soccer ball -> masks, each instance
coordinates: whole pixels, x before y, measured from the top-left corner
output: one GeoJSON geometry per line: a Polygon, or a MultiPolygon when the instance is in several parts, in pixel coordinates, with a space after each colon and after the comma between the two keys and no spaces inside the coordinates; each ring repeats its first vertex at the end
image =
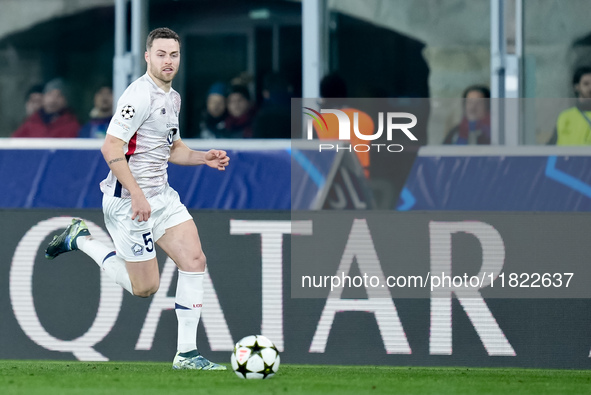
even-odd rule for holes
{"type": "Polygon", "coordinates": [[[280,358],[278,350],[272,342],[267,338],[261,335],[252,335],[244,338],[237,342],[231,357],[231,364],[234,371],[238,377],[245,379],[264,379],[272,377],[278,370],[280,363],[280,358]]]}

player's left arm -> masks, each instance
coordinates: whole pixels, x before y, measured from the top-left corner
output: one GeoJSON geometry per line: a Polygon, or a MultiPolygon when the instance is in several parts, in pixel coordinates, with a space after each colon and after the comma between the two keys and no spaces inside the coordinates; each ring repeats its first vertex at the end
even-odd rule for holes
{"type": "Polygon", "coordinates": [[[206,152],[204,151],[196,151],[189,148],[183,141],[179,139],[174,141],[171,150],[169,162],[179,165],[192,166],[202,165],[204,164],[222,171],[228,166],[230,158],[227,155],[225,151],[212,149],[206,152]]]}

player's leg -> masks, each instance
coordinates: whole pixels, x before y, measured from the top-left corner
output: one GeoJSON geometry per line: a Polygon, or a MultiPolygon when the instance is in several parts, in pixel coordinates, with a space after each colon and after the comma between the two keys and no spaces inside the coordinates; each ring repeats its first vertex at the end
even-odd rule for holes
{"type": "Polygon", "coordinates": [[[197,229],[192,219],[167,229],[165,234],[158,239],[158,244],[177,265],[179,269],[175,306],[178,323],[177,353],[173,362],[173,369],[227,370],[225,366],[214,363],[208,360],[197,351],[197,330],[202,310],[204,293],[203,288],[204,272],[206,264],[206,259],[202,249],[197,229]]]}
{"type": "MultiPolygon", "coordinates": [[[[155,293],[159,286],[159,273],[154,242],[152,234],[154,224],[158,219],[159,210],[153,210],[152,216],[146,221],[131,220],[132,211],[131,200],[118,198],[105,195],[103,199],[103,208],[105,224],[116,248],[116,259],[107,259],[102,266],[109,275],[110,271],[117,276],[129,278],[133,295],[141,297],[147,297],[155,293]]],[[[154,199],[148,199],[151,206],[157,205],[158,201],[154,199]]]]}
{"type": "Polygon", "coordinates": [[[78,249],[84,252],[92,258],[107,275],[133,295],[140,297],[148,297],[156,292],[159,286],[159,271],[156,257],[143,261],[126,261],[120,257],[113,251],[102,243],[91,236],[77,238],[78,249]]]}
{"type": "Polygon", "coordinates": [[[47,247],[45,257],[48,259],[53,259],[63,253],[76,250],[80,250],[84,252],[96,262],[99,267],[103,270],[117,283],[129,292],[133,294],[132,287],[129,277],[125,268],[125,262],[115,254],[115,251],[92,237],[85,222],[81,219],[74,218],[69,226],[59,235],[54,237],[47,247]]]}
{"type": "Polygon", "coordinates": [[[126,268],[126,263],[121,257],[117,256],[116,252],[98,240],[89,235],[90,236],[80,237],[77,240],[78,249],[85,253],[95,261],[101,270],[105,271],[110,278],[134,296],[135,295],[132,283],[126,268]]]}
{"type": "Polygon", "coordinates": [[[190,220],[166,230],[166,234],[158,240],[158,244],[177,265],[178,269],[178,276],[175,300],[175,310],[179,324],[178,328],[177,351],[181,353],[186,353],[197,349],[197,329],[201,314],[204,293],[203,288],[203,279],[205,267],[205,257],[201,250],[194,222],[190,220]]]}
{"type": "Polygon", "coordinates": [[[46,258],[52,259],[63,253],[76,250],[82,251],[95,261],[100,268],[106,272],[108,276],[132,294],[141,297],[148,297],[157,291],[159,284],[159,272],[156,257],[140,262],[127,262],[116,254],[114,250],[92,237],[85,222],[80,219],[73,219],[71,224],[59,236],[55,236],[46,249],[46,258]]]}
{"type": "Polygon", "coordinates": [[[103,200],[103,208],[105,224],[115,245],[117,252],[91,236],[85,223],[80,219],[73,219],[72,224],[60,235],[55,237],[46,250],[46,258],[52,259],[64,252],[75,250],[81,250],[94,260],[101,269],[118,284],[132,294],[141,297],[147,297],[156,292],[159,285],[159,273],[154,245],[151,236],[152,226],[155,221],[155,218],[143,223],[131,220],[131,200],[104,195],[103,200]]]}
{"type": "Polygon", "coordinates": [[[147,261],[133,262],[126,262],[126,268],[133,287],[133,294],[140,297],[149,297],[158,291],[159,285],[159,270],[157,260],[155,257],[147,261]]]}

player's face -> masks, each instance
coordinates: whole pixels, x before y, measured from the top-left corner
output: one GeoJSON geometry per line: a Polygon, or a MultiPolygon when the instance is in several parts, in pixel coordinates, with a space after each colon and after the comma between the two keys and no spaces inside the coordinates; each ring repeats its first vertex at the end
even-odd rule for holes
{"type": "Polygon", "coordinates": [[[584,99],[591,99],[591,74],[584,74],[581,78],[578,84],[575,85],[575,90],[577,91],[579,98],[584,99]]]}
{"type": "Polygon", "coordinates": [[[176,40],[159,38],[154,40],[150,49],[145,53],[145,57],[147,64],[148,72],[150,76],[166,85],[170,84],[175,76],[177,74],[180,62],[180,48],[179,44],[176,40]]]}

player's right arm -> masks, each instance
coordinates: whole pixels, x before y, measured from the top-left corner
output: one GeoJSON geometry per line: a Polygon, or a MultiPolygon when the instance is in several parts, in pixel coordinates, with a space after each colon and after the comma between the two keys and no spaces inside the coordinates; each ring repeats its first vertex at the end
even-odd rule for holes
{"type": "Polygon", "coordinates": [[[106,137],[101,150],[104,158],[114,175],[124,188],[128,190],[131,196],[132,213],[131,220],[147,221],[151,214],[151,207],[133,175],[128,164],[126,156],[129,141],[136,133],[143,123],[149,117],[151,102],[149,90],[144,83],[136,81],[129,86],[118,101],[116,110],[108,127],[106,137]]]}
{"type": "Polygon", "coordinates": [[[101,150],[104,158],[112,172],[120,183],[130,192],[132,209],[132,220],[138,219],[139,222],[147,221],[151,214],[151,207],[144,194],[131,172],[125,156],[124,149],[126,142],[109,134],[107,134],[101,150]]]}

